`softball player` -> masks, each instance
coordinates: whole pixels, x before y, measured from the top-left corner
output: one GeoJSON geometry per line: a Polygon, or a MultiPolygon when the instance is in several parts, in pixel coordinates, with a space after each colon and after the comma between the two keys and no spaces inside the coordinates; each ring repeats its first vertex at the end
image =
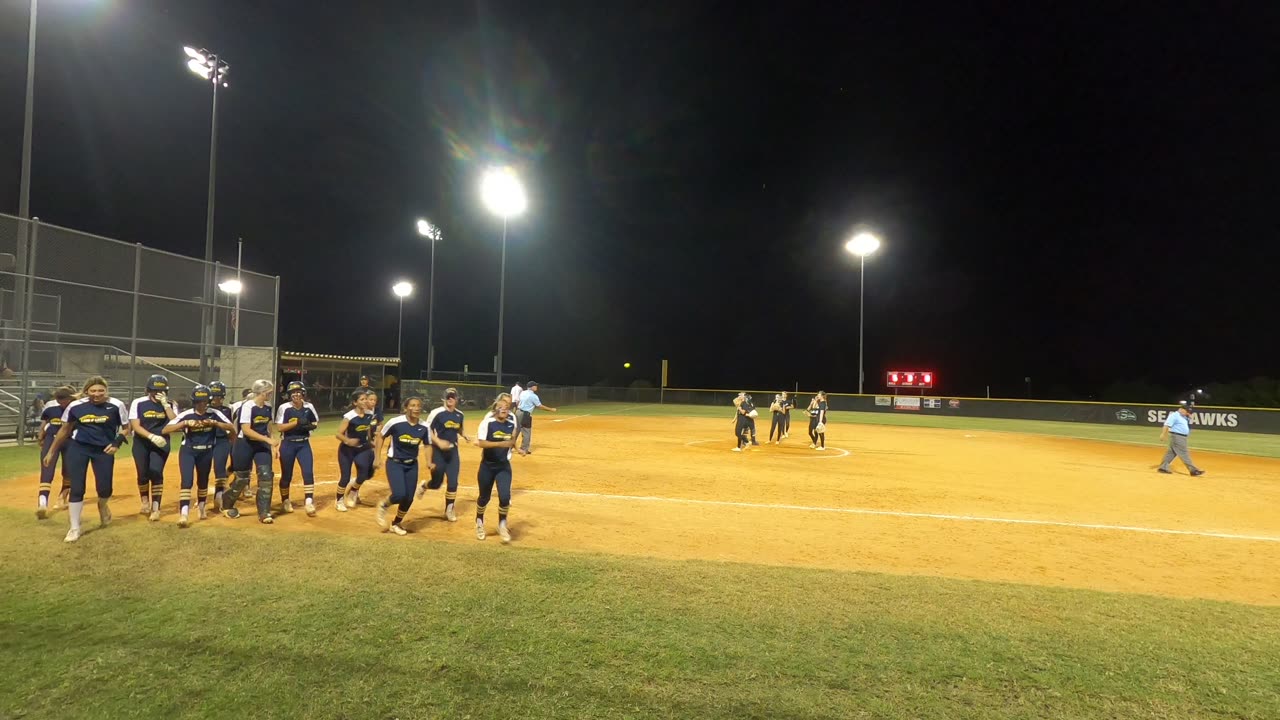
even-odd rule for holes
{"type": "Polygon", "coordinates": [[[785,421],[785,416],[782,404],[784,394],[780,393],[775,395],[774,399],[770,406],[771,416],[771,429],[766,443],[778,444],[782,438],[785,421]]]}
{"type": "MultiPolygon", "coordinates": [[[[510,415],[510,400],[500,398],[495,404],[493,415],[482,420],[476,434],[476,444],[482,448],[482,457],[478,470],[479,496],[477,500],[476,521],[476,534],[478,541],[486,538],[484,515],[495,484],[497,485],[499,498],[499,535],[503,543],[510,543],[511,537],[507,525],[511,499],[512,473],[510,458],[520,432],[510,415]]],[[[522,447],[518,452],[525,454],[522,447]]]]}
{"type": "Polygon", "coordinates": [[[825,391],[819,391],[817,395],[811,400],[808,406],[809,422],[809,434],[811,441],[810,448],[825,451],[825,430],[828,406],[825,391]]]}
{"type": "Polygon", "coordinates": [[[341,444],[337,447],[340,475],[335,508],[342,513],[357,506],[360,486],[370,477],[374,459],[373,445],[371,439],[377,420],[372,410],[377,400],[375,391],[359,388],[353,395],[353,408],[345,414],[340,422],[336,435],[341,444]],[[347,488],[352,479],[351,474],[353,464],[356,470],[353,489],[348,493],[347,488]]]}
{"type": "Polygon", "coordinates": [[[422,398],[412,397],[403,403],[404,414],[395,417],[384,423],[379,432],[374,453],[376,459],[382,457],[383,445],[386,445],[387,478],[391,489],[389,497],[378,502],[376,520],[382,529],[402,536],[408,533],[401,525],[413,501],[418,478],[418,461],[424,441],[430,435],[430,428],[421,418],[422,398]],[[394,520],[388,525],[386,512],[392,503],[398,506],[394,520]]]}
{"type": "Polygon", "coordinates": [[[305,499],[305,510],[308,516],[315,517],[313,455],[309,440],[311,432],[317,427],[319,420],[318,413],[313,405],[306,401],[306,389],[302,382],[294,381],[287,384],[286,393],[291,401],[279,406],[275,422],[281,434],[281,444],[277,450],[281,468],[280,486],[282,501],[282,513],[292,513],[290,489],[295,462],[300,466],[303,479],[305,499]]]}
{"type": "MultiPolygon", "coordinates": [[[[41,447],[41,459],[48,452],[63,422],[61,418],[74,396],[74,389],[68,385],[54,389],[54,399],[45,404],[41,413],[37,440],[41,447]]],[[[38,498],[37,519],[44,519],[48,517],[48,506],[52,483],[58,459],[62,460],[62,481],[58,506],[65,506],[69,499],[70,485],[66,461],[66,448],[64,447],[58,454],[53,465],[46,466],[42,464],[38,498]]]]}
{"type": "Polygon", "coordinates": [[[736,443],[734,451],[741,452],[743,448],[749,445],[758,445],[755,434],[754,418],[758,414],[749,394],[742,392],[735,398],[734,403],[736,409],[735,426],[736,443]]]}
{"type": "MultiPolygon", "coordinates": [[[[234,436],[234,422],[229,430],[221,427],[216,427],[212,464],[212,468],[215,478],[215,493],[214,508],[215,512],[220,510],[230,471],[231,440],[234,436]]],[[[209,385],[211,395],[210,408],[216,410],[229,419],[233,419],[235,415],[233,410],[225,405],[225,401],[227,389],[225,383],[213,380],[209,385]]]]}
{"type": "Polygon", "coordinates": [[[133,400],[129,412],[129,419],[136,441],[133,446],[132,453],[136,468],[141,507],[140,514],[149,515],[150,521],[158,521],[161,516],[160,508],[163,490],[163,475],[170,453],[169,438],[163,434],[163,428],[177,415],[176,406],[167,399],[168,380],[164,375],[154,374],[147,379],[146,395],[133,400]],[[148,485],[151,497],[148,502],[148,485]]]}
{"type": "Polygon", "coordinates": [[[253,383],[251,397],[240,404],[235,423],[238,428],[237,439],[232,448],[232,456],[234,479],[231,486],[224,496],[223,511],[229,518],[238,518],[240,514],[235,505],[249,484],[251,473],[256,470],[257,478],[256,508],[260,522],[264,524],[273,524],[273,518],[270,513],[274,476],[272,459],[277,442],[271,435],[272,408],[269,403],[274,389],[273,383],[263,378],[253,383]]]}
{"type": "Polygon", "coordinates": [[[1189,420],[1194,408],[1193,402],[1186,402],[1173,413],[1169,414],[1162,428],[1160,438],[1163,442],[1167,436],[1169,442],[1169,446],[1158,468],[1158,472],[1165,474],[1170,474],[1169,464],[1176,458],[1180,459],[1193,477],[1203,475],[1204,471],[1200,469],[1193,463],[1188,450],[1188,438],[1190,431],[1189,420]]]}
{"type": "Polygon", "coordinates": [[[98,375],[88,379],[83,387],[83,398],[69,403],[62,416],[63,423],[44,457],[44,467],[52,467],[63,445],[68,446],[64,462],[71,482],[68,507],[70,528],[64,542],[76,542],[80,537],[82,516],[88,469],[92,464],[95,478],[101,526],[106,527],[113,517],[107,504],[113,490],[114,456],[121,445],[127,441],[127,426],[128,410],[123,403],[109,396],[106,381],[98,375]]]}
{"type": "Polygon", "coordinates": [[[188,528],[192,485],[197,486],[197,508],[199,520],[207,519],[207,498],[210,473],[215,455],[217,429],[225,431],[235,428],[230,419],[221,411],[210,406],[212,391],[207,385],[196,385],[191,393],[192,407],[178,414],[163,429],[164,434],[184,433],[179,452],[179,465],[181,473],[179,528],[188,528]]]}
{"type": "Polygon", "coordinates": [[[426,421],[431,433],[429,437],[431,445],[431,479],[419,487],[416,494],[417,499],[421,499],[427,489],[439,489],[447,477],[445,499],[445,518],[450,522],[456,522],[455,506],[460,468],[460,455],[457,446],[459,437],[469,442],[463,431],[464,415],[457,408],[458,394],[455,388],[446,388],[442,405],[431,412],[426,421]]]}
{"type": "Polygon", "coordinates": [[[787,439],[789,436],[789,430],[791,418],[791,411],[795,405],[794,400],[790,397],[788,392],[784,391],[782,393],[781,405],[783,413],[783,420],[782,439],[787,439]]]}

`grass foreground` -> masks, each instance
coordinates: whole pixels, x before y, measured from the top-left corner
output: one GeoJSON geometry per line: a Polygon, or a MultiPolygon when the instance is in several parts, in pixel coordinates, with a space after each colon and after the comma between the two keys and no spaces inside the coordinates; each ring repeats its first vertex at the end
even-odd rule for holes
{"type": "Polygon", "coordinates": [[[498,546],[496,542],[465,544],[408,542],[387,536],[361,538],[243,526],[180,529],[125,518],[73,545],[62,544],[63,521],[38,523],[25,512],[0,509],[0,546],[5,590],[0,596],[0,718],[118,718],[122,717],[427,718],[1274,718],[1280,699],[1280,609],[968,581],[715,563],[633,559],[498,546]]]}

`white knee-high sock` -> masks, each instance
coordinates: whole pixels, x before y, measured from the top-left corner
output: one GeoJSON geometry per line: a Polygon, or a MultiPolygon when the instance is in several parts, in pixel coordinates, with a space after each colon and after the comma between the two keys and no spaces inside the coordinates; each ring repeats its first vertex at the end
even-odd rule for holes
{"type": "Polygon", "coordinates": [[[69,509],[70,529],[78,531],[81,527],[81,518],[84,505],[83,501],[69,503],[69,509]]]}

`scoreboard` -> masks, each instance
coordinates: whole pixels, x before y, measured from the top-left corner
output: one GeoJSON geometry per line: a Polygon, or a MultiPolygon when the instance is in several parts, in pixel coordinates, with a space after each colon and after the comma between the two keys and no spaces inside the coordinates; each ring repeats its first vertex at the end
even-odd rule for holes
{"type": "Polygon", "coordinates": [[[886,386],[893,388],[933,388],[935,375],[932,371],[888,371],[886,375],[886,386]]]}

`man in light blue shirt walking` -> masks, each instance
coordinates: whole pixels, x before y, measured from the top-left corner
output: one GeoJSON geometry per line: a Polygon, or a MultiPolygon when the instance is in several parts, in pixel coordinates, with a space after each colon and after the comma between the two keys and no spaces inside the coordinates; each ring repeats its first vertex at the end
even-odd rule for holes
{"type": "Polygon", "coordinates": [[[531,441],[533,418],[533,412],[536,408],[552,412],[557,412],[556,408],[543,405],[538,394],[538,383],[531,380],[524,391],[520,394],[519,407],[519,417],[521,430],[520,434],[522,438],[522,448],[526,455],[531,453],[531,441]]]}
{"type": "Polygon", "coordinates": [[[1157,471],[1164,474],[1172,474],[1168,466],[1176,457],[1182,461],[1192,477],[1203,475],[1204,471],[1195,466],[1189,454],[1187,439],[1190,431],[1189,422],[1194,405],[1190,402],[1186,402],[1167,417],[1161,432],[1161,440],[1169,438],[1169,447],[1157,471]]]}

